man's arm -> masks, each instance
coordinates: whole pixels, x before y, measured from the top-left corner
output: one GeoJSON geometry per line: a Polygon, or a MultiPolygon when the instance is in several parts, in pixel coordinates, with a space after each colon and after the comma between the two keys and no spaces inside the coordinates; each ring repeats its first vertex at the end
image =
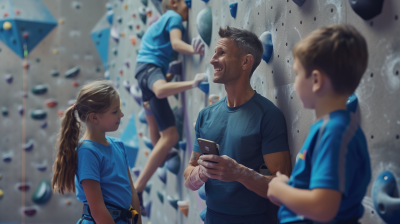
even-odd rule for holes
{"type": "Polygon", "coordinates": [[[136,210],[138,213],[138,222],[135,224],[142,224],[141,215],[141,210],[138,196],[135,188],[134,188],[132,180],[130,170],[129,172],[129,168],[127,168],[127,170],[130,182],[132,195],[131,204],[134,210],[136,210]]]}
{"type": "Polygon", "coordinates": [[[191,180],[196,179],[197,176],[202,182],[206,182],[208,179],[199,168],[198,165],[197,161],[198,161],[201,154],[197,152],[193,151],[187,168],[186,168],[184,172],[185,182],[185,186],[190,189],[193,190],[195,190],[199,189],[196,187],[198,186],[193,186],[193,184],[197,185],[195,184],[197,183],[192,183],[191,180]]]}
{"type": "Polygon", "coordinates": [[[306,217],[315,221],[324,222],[330,222],[336,215],[340,206],[342,194],[337,190],[317,188],[311,190],[294,188],[285,183],[289,180],[284,174],[279,174],[269,184],[270,188],[268,192],[268,195],[272,202],[278,205],[284,204],[288,208],[295,213],[306,217]]]}
{"type": "Polygon", "coordinates": [[[288,151],[283,151],[285,152],[280,152],[264,155],[264,160],[269,170],[273,174],[270,176],[266,176],[262,175],[257,172],[242,165],[227,156],[204,155],[199,158],[199,164],[204,174],[208,177],[213,179],[217,179],[228,182],[235,181],[242,183],[245,187],[261,196],[261,197],[268,198],[267,194],[268,190],[268,185],[271,180],[275,175],[277,171],[281,171],[288,175],[291,173],[291,168],[290,155],[288,151]],[[203,160],[206,160],[215,162],[217,163],[211,163],[203,160]]]}

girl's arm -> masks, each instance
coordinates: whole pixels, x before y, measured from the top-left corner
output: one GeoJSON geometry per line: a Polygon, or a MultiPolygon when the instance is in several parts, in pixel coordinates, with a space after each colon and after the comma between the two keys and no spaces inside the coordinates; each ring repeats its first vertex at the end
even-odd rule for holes
{"type": "Polygon", "coordinates": [[[139,202],[139,199],[135,188],[134,187],[131,177],[131,175],[129,169],[129,167],[127,170],[130,182],[132,194],[132,197],[131,204],[134,210],[136,210],[138,213],[138,220],[137,224],[142,224],[141,215],[141,210],[139,202]]]}
{"type": "Polygon", "coordinates": [[[299,215],[302,215],[314,221],[325,222],[331,221],[336,215],[340,206],[342,196],[341,192],[335,190],[318,188],[310,190],[294,188],[285,183],[288,181],[287,176],[279,173],[276,178],[275,178],[269,183],[268,196],[271,201],[278,205],[282,204],[295,213],[299,215]]]}
{"type": "Polygon", "coordinates": [[[96,223],[101,224],[113,224],[115,223],[111,215],[107,209],[105,205],[101,190],[100,183],[97,181],[89,179],[84,179],[86,180],[82,180],[82,184],[86,198],[88,202],[90,209],[92,217],[95,221],[96,223]]]}
{"type": "Polygon", "coordinates": [[[190,45],[182,41],[182,34],[181,30],[177,29],[173,29],[170,33],[170,39],[173,50],[184,54],[194,54],[196,53],[195,50],[192,45],[190,45]]]}

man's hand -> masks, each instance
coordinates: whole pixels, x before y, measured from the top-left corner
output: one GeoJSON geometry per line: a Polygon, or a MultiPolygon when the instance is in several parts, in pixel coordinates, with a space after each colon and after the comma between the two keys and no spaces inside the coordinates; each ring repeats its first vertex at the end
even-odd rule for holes
{"type": "Polygon", "coordinates": [[[243,166],[239,164],[233,159],[225,155],[221,156],[213,155],[202,155],[197,162],[205,175],[209,178],[213,179],[217,179],[222,181],[229,182],[236,181],[240,176],[243,172],[243,169],[248,169],[243,166]],[[211,163],[215,161],[217,163],[211,163]]]}
{"type": "Polygon", "coordinates": [[[277,190],[278,190],[281,188],[282,184],[286,184],[289,180],[289,179],[286,175],[282,174],[278,171],[276,174],[276,177],[271,180],[269,184],[269,187],[267,195],[271,202],[277,205],[277,206],[281,206],[283,204],[278,200],[277,196],[278,194],[277,190]]]}

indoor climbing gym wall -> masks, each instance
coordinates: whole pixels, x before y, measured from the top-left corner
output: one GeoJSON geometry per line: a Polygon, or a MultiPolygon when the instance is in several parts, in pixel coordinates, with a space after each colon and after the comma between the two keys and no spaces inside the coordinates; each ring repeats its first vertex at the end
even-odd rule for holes
{"type": "Polygon", "coordinates": [[[74,194],[61,195],[53,192],[50,186],[52,175],[52,166],[55,157],[54,148],[56,141],[56,134],[60,127],[60,117],[65,109],[72,103],[82,85],[90,81],[103,78],[105,70],[103,64],[103,58],[100,58],[97,49],[101,50],[91,36],[91,32],[100,19],[107,11],[105,0],[84,0],[80,1],[64,0],[0,0],[0,105],[2,112],[0,118],[0,223],[75,223],[81,215],[82,203],[77,201],[74,194]]]}
{"type": "MultiPolygon", "coordinates": [[[[118,131],[109,135],[121,138],[129,152],[128,158],[134,182],[139,175],[153,149],[148,133],[141,94],[134,76],[136,60],[142,37],[148,27],[162,15],[160,0],[41,0],[0,0],[0,69],[3,80],[0,84],[0,102],[2,109],[0,120],[1,159],[0,164],[0,223],[14,222],[41,223],[75,223],[81,215],[82,203],[78,202],[74,194],[62,195],[52,193],[49,184],[52,176],[51,165],[54,160],[53,150],[59,125],[59,117],[75,96],[80,87],[88,81],[105,78],[111,80],[120,92],[122,108],[125,115],[118,131]]],[[[189,20],[184,22],[185,32],[183,38],[189,44],[193,38],[201,38],[206,47],[204,56],[173,55],[169,71],[176,76],[172,81],[192,80],[197,73],[206,73],[211,81],[213,76],[213,68],[209,63],[219,38],[218,31],[219,27],[228,25],[249,30],[257,34],[264,45],[263,59],[251,79],[252,88],[279,107],[285,115],[288,132],[288,139],[293,163],[316,117],[311,110],[304,110],[294,88],[293,56],[291,52],[295,44],[314,30],[320,27],[335,24],[346,23],[354,25],[367,39],[369,54],[369,64],[358,89],[348,100],[348,109],[356,113],[367,138],[372,170],[371,182],[363,202],[365,209],[361,224],[399,223],[400,217],[400,200],[398,194],[400,187],[400,108],[395,97],[400,93],[400,27],[399,22],[400,2],[395,0],[200,0],[184,0],[189,8],[189,20]]],[[[194,127],[198,114],[202,109],[226,96],[224,86],[210,82],[202,82],[199,87],[167,98],[175,115],[180,138],[179,143],[170,151],[163,166],[158,168],[146,187],[143,197],[148,216],[143,218],[144,224],[202,224],[206,209],[204,187],[194,192],[185,188],[183,174],[189,160],[195,139],[194,127]]]]}

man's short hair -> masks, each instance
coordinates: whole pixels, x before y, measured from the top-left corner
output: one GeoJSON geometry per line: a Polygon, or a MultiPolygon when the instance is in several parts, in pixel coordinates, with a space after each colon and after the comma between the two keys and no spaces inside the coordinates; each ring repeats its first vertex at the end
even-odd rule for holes
{"type": "Polygon", "coordinates": [[[366,69],[368,61],[368,53],[366,41],[362,35],[351,25],[334,25],[320,28],[312,32],[305,38],[295,45],[293,52],[294,57],[301,62],[307,73],[308,78],[313,70],[318,69],[326,73],[332,83],[334,91],[338,94],[352,94],[356,89],[366,69]]]}
{"type": "Polygon", "coordinates": [[[242,56],[246,54],[250,54],[254,57],[254,61],[251,72],[249,77],[251,77],[255,70],[257,68],[261,61],[263,53],[263,46],[257,35],[250,31],[242,29],[234,28],[228,26],[224,28],[220,27],[219,34],[220,38],[228,38],[234,41],[236,46],[238,49],[239,56],[242,56]]]}

